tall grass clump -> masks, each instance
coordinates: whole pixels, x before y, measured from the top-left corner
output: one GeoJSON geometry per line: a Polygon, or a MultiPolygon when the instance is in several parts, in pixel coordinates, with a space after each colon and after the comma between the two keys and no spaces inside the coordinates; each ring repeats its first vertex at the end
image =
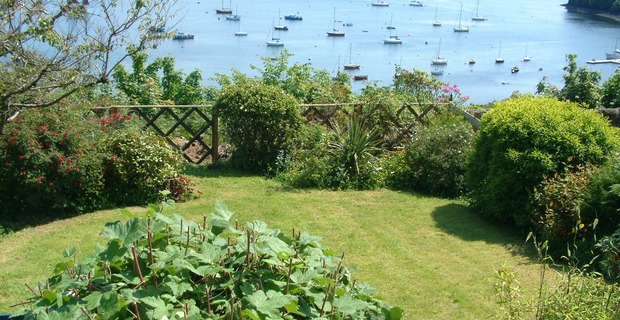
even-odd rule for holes
{"type": "Polygon", "coordinates": [[[620,287],[618,283],[608,282],[599,273],[586,271],[590,266],[588,262],[581,262],[575,253],[581,251],[575,241],[569,245],[562,258],[562,263],[557,263],[549,253],[549,242],[545,240],[539,240],[531,233],[527,238],[533,240],[540,266],[540,273],[538,289],[530,293],[525,292],[519,284],[518,275],[509,267],[504,265],[496,270],[495,279],[495,289],[498,303],[501,307],[501,312],[497,314],[497,318],[514,320],[521,319],[617,319],[620,315],[620,287]]]}

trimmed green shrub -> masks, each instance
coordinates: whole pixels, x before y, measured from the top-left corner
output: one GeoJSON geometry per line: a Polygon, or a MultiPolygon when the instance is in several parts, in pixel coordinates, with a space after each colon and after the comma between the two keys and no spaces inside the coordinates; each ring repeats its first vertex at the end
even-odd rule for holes
{"type": "Polygon", "coordinates": [[[103,197],[103,175],[101,169],[101,156],[92,137],[100,131],[97,123],[88,121],[90,111],[74,108],[25,109],[20,116],[6,125],[5,134],[0,136],[0,213],[2,220],[11,221],[13,217],[54,217],[81,212],[98,208],[103,197]]]}
{"type": "Polygon", "coordinates": [[[581,109],[577,105],[548,98],[524,96],[520,98],[507,100],[499,103],[482,117],[482,124],[475,141],[473,151],[467,165],[466,180],[472,207],[479,211],[482,215],[503,221],[514,221],[521,226],[530,226],[534,223],[531,206],[534,189],[547,177],[563,171],[570,165],[574,167],[587,164],[599,165],[605,162],[607,156],[617,150],[618,136],[605,119],[593,111],[581,109]]]}
{"type": "Polygon", "coordinates": [[[149,132],[129,128],[124,130],[118,130],[102,141],[106,156],[103,162],[103,167],[105,179],[105,188],[109,201],[117,205],[134,205],[160,201],[160,191],[167,189],[168,184],[179,176],[183,161],[182,157],[179,151],[172,148],[165,139],[149,132]]]}
{"type": "Polygon", "coordinates": [[[64,251],[65,260],[57,265],[52,276],[45,282],[45,286],[30,299],[27,308],[15,313],[26,318],[74,319],[87,317],[93,319],[282,319],[377,319],[394,320],[403,318],[403,309],[387,305],[374,295],[375,289],[366,284],[358,283],[344,263],[344,255],[339,256],[321,244],[319,238],[300,232],[289,237],[259,221],[248,222],[243,226],[230,223],[233,215],[222,203],[217,203],[214,212],[200,224],[186,220],[178,215],[163,215],[163,207],[151,206],[146,218],[135,217],[126,222],[107,223],[101,235],[108,240],[107,246],[98,246],[95,252],[78,261],[75,248],[64,251]]]}
{"type": "Polygon", "coordinates": [[[405,168],[399,173],[403,176],[391,178],[393,182],[400,181],[400,187],[409,188],[417,191],[442,197],[456,197],[462,195],[465,190],[464,178],[467,158],[473,145],[474,131],[470,124],[459,117],[452,114],[444,114],[434,119],[429,125],[416,131],[411,141],[404,148],[404,162],[405,168]]]}
{"type": "Polygon", "coordinates": [[[231,160],[236,168],[252,172],[266,172],[275,166],[279,157],[286,157],[292,149],[302,124],[297,101],[277,87],[264,84],[253,80],[248,79],[243,84],[226,86],[221,90],[215,104],[215,109],[221,118],[223,125],[223,132],[234,148],[231,160]]]}

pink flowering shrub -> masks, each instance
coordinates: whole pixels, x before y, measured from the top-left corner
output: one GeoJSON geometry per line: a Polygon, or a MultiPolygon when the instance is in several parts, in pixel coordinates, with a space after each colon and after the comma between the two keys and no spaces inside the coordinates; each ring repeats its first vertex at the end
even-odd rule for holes
{"type": "Polygon", "coordinates": [[[469,96],[463,95],[457,85],[450,85],[441,81],[436,78],[431,76],[426,72],[419,70],[407,70],[397,66],[395,71],[394,84],[393,84],[395,91],[402,95],[407,102],[412,102],[424,104],[433,103],[439,104],[442,103],[453,103],[459,106],[469,100],[469,96]]]}
{"type": "Polygon", "coordinates": [[[82,112],[51,109],[34,109],[25,111],[22,116],[7,124],[3,135],[0,135],[0,159],[2,163],[0,170],[0,214],[3,219],[16,215],[41,216],[53,211],[55,215],[89,210],[95,208],[99,204],[104,184],[101,169],[101,157],[92,138],[93,128],[84,120],[82,112]]]}
{"type": "Polygon", "coordinates": [[[112,206],[142,204],[159,199],[161,191],[169,188],[175,200],[186,199],[194,193],[191,182],[179,175],[182,161],[180,155],[161,138],[136,130],[130,116],[118,114],[105,115],[100,118],[89,110],[68,107],[24,110],[20,116],[7,124],[0,138],[0,231],[38,222],[39,218],[50,219],[112,206]]]}

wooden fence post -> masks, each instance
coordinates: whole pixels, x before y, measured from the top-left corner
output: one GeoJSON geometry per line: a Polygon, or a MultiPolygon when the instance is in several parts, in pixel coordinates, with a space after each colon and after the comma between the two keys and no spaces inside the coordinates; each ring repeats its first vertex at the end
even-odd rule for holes
{"type": "Polygon", "coordinates": [[[219,160],[219,117],[216,113],[212,113],[212,144],[211,148],[212,154],[212,164],[216,164],[219,160]]]}

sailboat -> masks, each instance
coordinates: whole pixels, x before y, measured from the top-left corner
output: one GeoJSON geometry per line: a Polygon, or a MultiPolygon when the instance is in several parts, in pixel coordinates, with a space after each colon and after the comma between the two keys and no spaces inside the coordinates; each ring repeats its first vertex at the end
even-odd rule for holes
{"type": "Polygon", "coordinates": [[[421,6],[419,7],[423,6],[423,3],[421,1],[415,0],[411,0],[409,4],[411,6],[421,6]]]}
{"type": "Polygon", "coordinates": [[[501,41],[500,44],[499,49],[498,56],[495,60],[495,63],[504,63],[505,61],[501,56],[501,41]]]}
{"type": "Polygon", "coordinates": [[[441,39],[440,39],[437,50],[435,56],[431,61],[431,64],[434,65],[447,65],[447,61],[448,62],[446,58],[440,56],[441,39]]]}
{"type": "Polygon", "coordinates": [[[454,32],[469,32],[469,27],[467,26],[462,26],[461,21],[463,8],[463,4],[461,1],[461,9],[460,9],[458,25],[453,28],[454,32]]]}
{"type": "Polygon", "coordinates": [[[331,73],[335,74],[331,77],[333,81],[338,79],[341,72],[340,69],[340,55],[338,55],[338,57],[336,67],[335,67],[333,72],[331,73]]]}
{"type": "Polygon", "coordinates": [[[216,13],[219,14],[232,14],[232,12],[233,12],[231,8],[230,3],[228,8],[224,7],[224,0],[222,0],[222,3],[221,8],[216,9],[216,13]]]}
{"type": "Polygon", "coordinates": [[[373,1],[372,4],[372,6],[389,6],[389,3],[386,1],[373,1]]]}
{"type": "Polygon", "coordinates": [[[436,8],[434,19],[432,23],[433,26],[438,27],[436,26],[441,26],[442,24],[442,22],[438,20],[437,16],[438,8],[436,8]]]}
{"type": "Polygon", "coordinates": [[[236,36],[247,36],[248,34],[247,32],[243,31],[241,31],[241,23],[240,24],[239,22],[238,31],[233,34],[236,36]]]}
{"type": "Polygon", "coordinates": [[[288,30],[288,27],[284,25],[282,25],[281,20],[282,22],[282,18],[279,11],[278,15],[279,19],[279,24],[274,26],[274,29],[277,30],[285,31],[288,30]]]}
{"type": "Polygon", "coordinates": [[[271,38],[266,41],[267,46],[274,47],[280,47],[284,46],[284,44],[279,37],[274,37],[272,33],[274,31],[270,29],[269,34],[270,36],[271,34],[271,38]]]}
{"type": "Polygon", "coordinates": [[[613,49],[615,50],[610,53],[608,51],[606,54],[606,59],[620,59],[620,48],[618,48],[618,40],[616,40],[615,48],[613,49]]]}
{"type": "Polygon", "coordinates": [[[528,54],[528,46],[526,43],[526,47],[525,54],[522,60],[525,62],[531,61],[531,57],[528,54]]]}
{"type": "Polygon", "coordinates": [[[333,26],[332,30],[327,32],[328,37],[329,36],[338,37],[343,37],[345,36],[345,32],[336,29],[336,8],[334,8],[334,13],[333,26]]]}
{"type": "Polygon", "coordinates": [[[238,13],[238,7],[235,11],[237,12],[236,14],[232,14],[232,13],[224,18],[227,20],[238,21],[239,21],[241,16],[238,13]]]}
{"type": "Polygon", "coordinates": [[[284,44],[279,37],[273,37],[272,35],[271,39],[266,41],[267,46],[274,47],[280,47],[284,46],[284,44]]]}
{"type": "Polygon", "coordinates": [[[479,0],[477,2],[477,4],[475,14],[471,19],[474,21],[485,21],[488,19],[484,16],[479,15],[478,11],[479,5],[479,0]]]}
{"type": "Polygon", "coordinates": [[[349,57],[349,63],[345,64],[344,67],[345,70],[351,70],[358,69],[360,68],[360,64],[354,63],[352,61],[352,44],[350,44],[349,57]]]}
{"type": "Polygon", "coordinates": [[[392,21],[393,15],[391,17],[390,24],[387,28],[389,33],[389,37],[384,39],[384,44],[402,44],[402,40],[396,35],[392,35],[391,32],[394,28],[395,29],[392,25],[392,21]]]}
{"type": "Polygon", "coordinates": [[[435,69],[431,70],[431,75],[436,76],[445,74],[444,73],[444,71],[440,69],[434,68],[435,69]]]}

